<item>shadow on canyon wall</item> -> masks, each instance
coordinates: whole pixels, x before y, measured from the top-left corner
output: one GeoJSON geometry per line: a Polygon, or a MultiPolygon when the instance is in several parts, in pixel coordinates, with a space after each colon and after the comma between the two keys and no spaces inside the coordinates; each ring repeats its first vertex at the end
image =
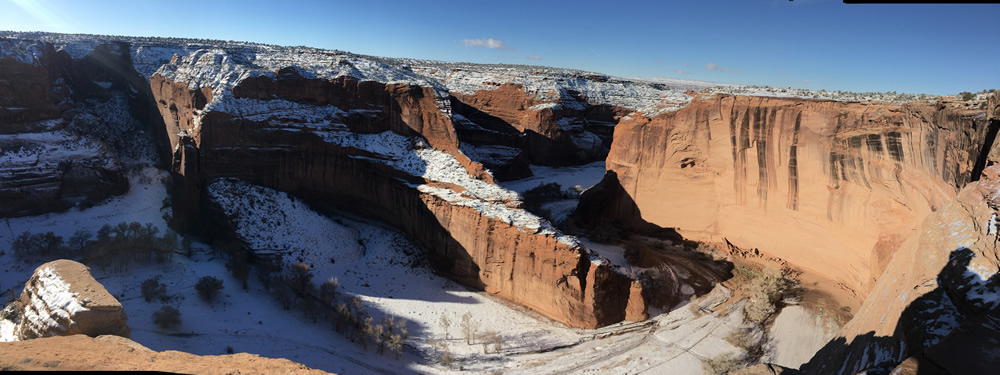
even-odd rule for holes
{"type": "Polygon", "coordinates": [[[716,285],[732,277],[733,264],[727,261],[713,259],[710,255],[695,251],[701,243],[686,239],[673,228],[663,228],[642,219],[639,207],[621,185],[614,171],[607,171],[602,181],[582,194],[577,208],[561,228],[568,233],[584,236],[601,243],[620,244],[624,247],[626,260],[633,266],[655,271],[640,271],[637,275],[644,284],[644,295],[651,304],[670,309],[682,308],[690,295],[690,291],[685,293],[685,286],[689,286],[697,297],[706,294],[716,285]]]}
{"type": "MultiPolygon", "coordinates": [[[[809,362],[801,366],[801,371],[807,374],[851,374],[866,370],[868,374],[995,374],[1000,365],[1000,313],[996,308],[984,308],[968,301],[965,295],[978,276],[967,268],[975,254],[969,248],[960,248],[952,251],[948,262],[937,276],[938,287],[916,299],[904,309],[891,336],[876,336],[874,331],[856,337],[849,343],[842,337],[833,340],[820,349],[809,362]]],[[[995,293],[1000,282],[1000,274],[996,274],[980,285],[995,293]]]]}

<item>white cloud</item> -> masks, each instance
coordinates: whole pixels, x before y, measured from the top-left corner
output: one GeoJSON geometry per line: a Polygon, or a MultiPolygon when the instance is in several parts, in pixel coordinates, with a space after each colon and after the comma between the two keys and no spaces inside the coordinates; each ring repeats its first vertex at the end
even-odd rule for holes
{"type": "Polygon", "coordinates": [[[739,71],[734,70],[724,67],[720,66],[717,64],[713,62],[708,62],[710,63],[705,64],[704,68],[709,71],[717,71],[725,73],[728,73],[739,74],[739,71]]]}
{"type": "Polygon", "coordinates": [[[526,59],[533,60],[541,60],[541,57],[539,56],[526,56],[526,59]]]}
{"type": "Polygon", "coordinates": [[[502,41],[491,38],[485,39],[463,39],[462,42],[466,48],[472,48],[480,46],[484,46],[491,49],[509,50],[513,50],[513,48],[507,45],[502,41]]]}
{"type": "Polygon", "coordinates": [[[677,74],[691,74],[691,72],[690,71],[686,71],[682,69],[676,69],[675,72],[677,74]]]}

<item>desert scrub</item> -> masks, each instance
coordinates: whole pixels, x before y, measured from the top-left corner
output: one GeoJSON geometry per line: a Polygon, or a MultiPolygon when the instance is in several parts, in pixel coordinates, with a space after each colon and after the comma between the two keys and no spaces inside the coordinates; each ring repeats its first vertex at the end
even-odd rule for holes
{"type": "Polygon", "coordinates": [[[211,276],[205,276],[200,278],[195,287],[198,294],[201,298],[207,302],[212,302],[223,288],[223,281],[211,276]]]}
{"type": "Polygon", "coordinates": [[[739,279],[739,283],[747,294],[748,300],[744,308],[745,317],[748,323],[761,324],[777,311],[778,305],[794,288],[794,280],[788,278],[780,271],[737,264],[733,270],[734,277],[739,279]]]}
{"type": "Polygon", "coordinates": [[[723,375],[728,374],[733,371],[747,367],[748,364],[744,358],[737,354],[726,354],[706,359],[702,363],[704,375],[723,375]]]}
{"type": "Polygon", "coordinates": [[[180,317],[181,313],[176,308],[166,305],[164,305],[160,310],[153,313],[153,322],[158,326],[165,329],[174,327],[181,323],[180,317]]]}

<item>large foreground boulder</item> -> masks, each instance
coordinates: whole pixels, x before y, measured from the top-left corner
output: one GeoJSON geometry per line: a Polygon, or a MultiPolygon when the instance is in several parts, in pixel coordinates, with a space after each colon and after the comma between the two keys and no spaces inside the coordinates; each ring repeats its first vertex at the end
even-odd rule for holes
{"type": "Polygon", "coordinates": [[[18,341],[42,337],[84,334],[93,337],[101,335],[115,335],[130,338],[130,329],[127,324],[127,316],[121,304],[98,282],[92,277],[87,266],[71,260],[56,260],[39,266],[26,284],[19,299],[7,306],[0,314],[0,340],[5,341],[18,341]]]}

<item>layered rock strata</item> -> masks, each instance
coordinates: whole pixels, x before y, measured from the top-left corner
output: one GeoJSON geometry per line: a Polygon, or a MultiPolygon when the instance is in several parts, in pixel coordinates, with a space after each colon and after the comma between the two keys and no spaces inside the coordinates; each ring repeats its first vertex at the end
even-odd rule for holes
{"type": "Polygon", "coordinates": [[[64,210],[74,206],[87,206],[128,190],[128,182],[119,159],[98,139],[83,137],[70,126],[75,114],[75,101],[87,98],[107,99],[108,91],[104,86],[122,82],[124,74],[119,71],[124,67],[131,70],[130,62],[114,52],[114,46],[103,45],[82,59],[76,61],[65,52],[58,52],[49,44],[31,41],[0,39],[0,203],[0,217],[24,216],[64,210]]]}
{"type": "Polygon", "coordinates": [[[172,141],[174,170],[179,194],[174,196],[176,219],[205,217],[203,191],[215,177],[236,177],[258,185],[293,193],[319,206],[346,210],[382,220],[403,230],[429,249],[431,262],[445,276],[531,308],[569,326],[593,328],[630,318],[643,319],[645,308],[642,298],[630,298],[633,281],[608,262],[591,261],[597,258],[571,238],[558,233],[545,221],[520,209],[518,196],[493,184],[491,175],[460,152],[445,97],[433,87],[360,81],[347,76],[330,79],[306,78],[295,67],[218,83],[214,86],[194,85],[202,70],[214,69],[215,62],[229,57],[220,51],[213,56],[195,53],[187,60],[179,58],[151,78],[152,88],[172,141]]]}
{"type": "Polygon", "coordinates": [[[721,94],[700,98],[680,110],[651,117],[632,115],[618,123],[606,168],[617,173],[618,180],[645,220],[662,227],[674,227],[691,239],[724,238],[740,248],[755,248],[833,280],[863,300],[898,248],[926,215],[941,208],[954,197],[957,189],[976,177],[972,174],[977,160],[986,156],[982,146],[989,130],[984,116],[976,111],[952,109],[944,105],[919,102],[901,104],[879,103],[847,103],[825,100],[735,96],[721,94]]]}

